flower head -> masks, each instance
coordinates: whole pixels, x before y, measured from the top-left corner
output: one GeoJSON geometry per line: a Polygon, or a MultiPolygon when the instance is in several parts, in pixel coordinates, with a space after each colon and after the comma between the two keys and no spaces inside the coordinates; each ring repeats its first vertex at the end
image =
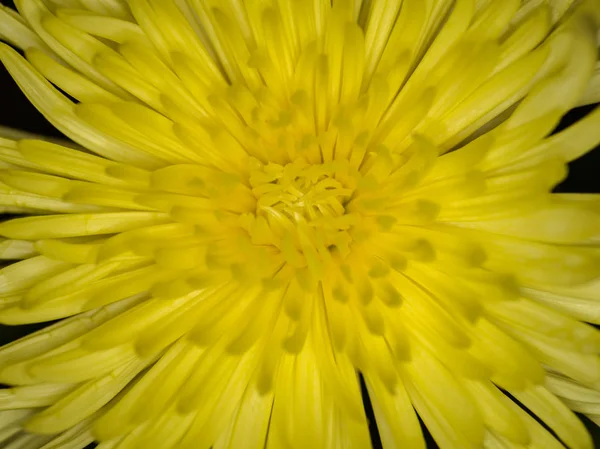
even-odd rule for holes
{"type": "Polygon", "coordinates": [[[81,448],[96,439],[105,448],[364,449],[371,446],[358,373],[363,376],[384,449],[425,447],[418,416],[442,449],[547,448],[592,448],[588,433],[569,408],[600,420],[600,333],[584,322],[600,324],[600,197],[549,193],[566,175],[566,164],[600,143],[600,108],[558,134],[550,135],[562,116],[575,105],[598,100],[597,47],[600,5],[596,0],[220,0],[16,0],[18,12],[0,8],[0,38],[25,53],[0,43],[0,59],[30,100],[71,141],[63,144],[39,138],[0,138],[0,204],[5,212],[26,215],[0,223],[0,258],[17,261],[0,270],[0,322],[8,325],[61,320],[0,350],[0,381],[12,387],[0,391],[0,442],[11,448],[81,448]],[[555,437],[525,411],[517,401],[546,423],[555,437]]]}

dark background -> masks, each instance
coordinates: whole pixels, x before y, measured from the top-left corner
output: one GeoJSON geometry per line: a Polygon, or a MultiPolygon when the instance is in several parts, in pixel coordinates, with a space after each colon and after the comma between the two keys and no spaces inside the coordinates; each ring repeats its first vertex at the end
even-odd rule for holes
{"type": "MultiPolygon", "coordinates": [[[[5,69],[0,64],[0,85],[1,97],[0,106],[0,126],[5,126],[48,136],[63,137],[27,100],[5,69]]],[[[600,168],[600,146],[593,151],[569,165],[569,177],[554,190],[558,192],[589,193],[600,193],[600,178],[597,173],[600,168]]],[[[0,346],[41,328],[48,323],[12,327],[0,325],[0,346]]],[[[569,125],[589,113],[596,106],[587,106],[573,110],[565,116],[558,127],[557,131],[569,125]]],[[[379,449],[381,445],[368,398],[365,393],[365,408],[370,421],[372,437],[375,449],[379,449]]],[[[600,429],[586,418],[581,417],[592,434],[596,448],[600,448],[600,429]]],[[[437,448],[430,435],[425,431],[429,448],[437,448]]],[[[7,0],[0,0],[3,5],[13,6],[12,2],[7,0]]]]}

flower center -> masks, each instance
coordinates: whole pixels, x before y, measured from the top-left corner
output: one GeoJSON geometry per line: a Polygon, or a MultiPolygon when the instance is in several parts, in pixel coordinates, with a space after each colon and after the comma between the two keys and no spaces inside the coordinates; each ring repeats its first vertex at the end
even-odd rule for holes
{"type": "Polygon", "coordinates": [[[257,200],[257,214],[268,214],[270,210],[277,211],[296,223],[303,220],[313,225],[326,220],[344,215],[344,202],[352,193],[352,188],[345,187],[339,164],[332,163],[328,164],[312,165],[299,161],[282,166],[277,164],[268,164],[263,170],[253,173],[250,181],[257,200]]]}
{"type": "Polygon", "coordinates": [[[271,163],[251,172],[250,181],[252,192],[257,200],[255,214],[246,214],[244,226],[249,233],[254,244],[275,246],[279,249],[285,262],[296,268],[308,267],[316,276],[321,277],[324,263],[331,258],[331,253],[336,252],[345,256],[349,251],[349,245],[352,239],[349,232],[356,219],[356,215],[346,213],[345,204],[352,195],[356,184],[356,176],[352,175],[348,163],[337,161],[320,164],[309,164],[301,159],[285,165],[271,163]]]}

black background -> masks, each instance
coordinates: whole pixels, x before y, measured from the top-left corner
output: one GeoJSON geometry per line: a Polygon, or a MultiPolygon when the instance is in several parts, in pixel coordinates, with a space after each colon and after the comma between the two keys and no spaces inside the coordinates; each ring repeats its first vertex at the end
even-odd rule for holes
{"type": "MultiPolygon", "coordinates": [[[[48,136],[63,137],[27,100],[5,69],[0,64],[0,125],[48,136]]],[[[600,168],[600,147],[569,165],[569,177],[555,189],[557,192],[600,193],[600,178],[597,173],[600,168]]],[[[0,346],[45,326],[44,323],[13,327],[0,325],[0,346]]],[[[572,111],[566,115],[557,129],[557,131],[565,127],[589,113],[595,106],[586,106],[572,111]]],[[[370,422],[375,449],[381,448],[368,398],[365,394],[365,406],[370,422]]],[[[593,436],[596,448],[600,448],[600,429],[584,417],[581,417],[593,436]]],[[[429,448],[437,448],[430,435],[426,434],[429,448]]],[[[0,0],[3,5],[13,6],[12,2],[7,0],[0,0]]]]}

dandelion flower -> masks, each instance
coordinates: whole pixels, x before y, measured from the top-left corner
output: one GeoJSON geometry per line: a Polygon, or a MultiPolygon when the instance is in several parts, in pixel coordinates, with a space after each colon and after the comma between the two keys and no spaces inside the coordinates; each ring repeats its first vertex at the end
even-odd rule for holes
{"type": "Polygon", "coordinates": [[[0,270],[0,322],[9,325],[58,321],[0,349],[0,382],[10,387],[0,391],[0,444],[5,448],[79,449],[96,440],[100,448],[201,449],[364,449],[372,447],[360,390],[363,378],[384,449],[426,447],[419,418],[442,449],[592,448],[591,439],[573,409],[600,423],[600,333],[586,322],[600,324],[600,196],[550,193],[566,175],[566,164],[600,143],[600,108],[556,135],[551,132],[568,109],[600,99],[597,38],[600,24],[600,2],[594,0],[16,0],[17,11],[0,8],[0,60],[35,107],[70,140],[64,144],[11,132],[0,139],[0,204],[5,212],[21,215],[0,223],[0,258],[12,262],[0,270]]]}

